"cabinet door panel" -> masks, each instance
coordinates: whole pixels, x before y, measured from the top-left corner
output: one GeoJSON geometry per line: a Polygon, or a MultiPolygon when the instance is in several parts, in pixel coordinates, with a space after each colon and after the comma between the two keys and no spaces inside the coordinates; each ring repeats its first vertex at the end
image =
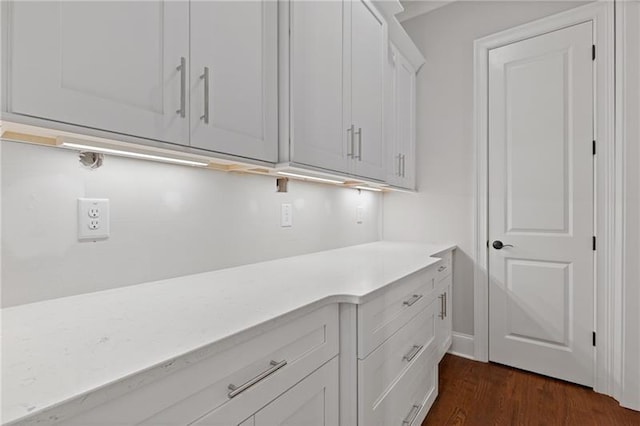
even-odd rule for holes
{"type": "Polygon", "coordinates": [[[396,69],[396,74],[397,130],[398,154],[402,155],[399,163],[400,167],[400,185],[413,190],[415,183],[415,73],[412,66],[402,55],[398,55],[398,59],[396,69]]]}
{"type": "Polygon", "coordinates": [[[439,319],[436,330],[436,339],[438,346],[438,360],[440,360],[449,349],[452,342],[452,319],[451,315],[452,303],[452,275],[449,275],[437,285],[440,298],[439,302],[441,306],[439,319]]]}
{"type": "Polygon", "coordinates": [[[343,120],[346,107],[343,96],[343,51],[344,28],[343,3],[339,1],[315,1],[295,2],[291,1],[290,6],[290,19],[291,31],[290,42],[291,134],[291,158],[294,162],[346,173],[348,165],[346,154],[347,128],[350,124],[343,120]]]}
{"type": "Polygon", "coordinates": [[[184,95],[186,109],[187,92],[181,92],[181,57],[187,59],[189,50],[188,29],[188,3],[165,1],[131,2],[13,2],[9,8],[10,34],[10,112],[142,137],[188,145],[188,120],[176,112],[181,106],[181,95],[184,95]]]}
{"type": "Polygon", "coordinates": [[[196,147],[251,158],[276,162],[277,151],[277,3],[267,0],[259,1],[191,1],[191,145],[196,147]],[[205,80],[205,66],[208,70],[208,88],[205,80]],[[205,102],[208,102],[208,118],[205,108],[205,102]]]}
{"type": "Polygon", "coordinates": [[[334,359],[306,378],[256,414],[255,419],[255,426],[338,426],[338,359],[334,359]]]}
{"type": "Polygon", "coordinates": [[[383,139],[383,102],[384,84],[383,80],[385,43],[384,42],[385,30],[382,20],[361,0],[351,2],[351,58],[351,89],[352,121],[360,134],[356,134],[356,149],[355,174],[364,177],[381,180],[385,178],[385,153],[383,139]]]}

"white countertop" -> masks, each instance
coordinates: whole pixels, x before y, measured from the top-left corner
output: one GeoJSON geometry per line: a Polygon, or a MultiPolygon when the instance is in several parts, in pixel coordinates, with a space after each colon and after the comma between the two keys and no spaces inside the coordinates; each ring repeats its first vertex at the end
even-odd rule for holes
{"type": "Polygon", "coordinates": [[[374,297],[377,291],[403,277],[437,262],[435,255],[456,248],[451,244],[430,244],[387,242],[367,244],[131,286],[2,309],[2,424],[44,424],[73,415],[88,407],[85,402],[89,399],[93,405],[145,383],[189,363],[189,356],[202,357],[204,351],[219,350],[219,345],[233,344],[233,337],[288,315],[311,310],[330,303],[362,303],[374,297]]]}

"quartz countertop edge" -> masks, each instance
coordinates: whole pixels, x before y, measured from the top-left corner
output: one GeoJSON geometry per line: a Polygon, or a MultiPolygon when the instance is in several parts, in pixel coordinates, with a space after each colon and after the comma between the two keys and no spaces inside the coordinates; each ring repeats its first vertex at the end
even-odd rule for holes
{"type": "Polygon", "coordinates": [[[325,251],[57,299],[2,309],[2,424],[7,426],[46,425],[67,419],[254,337],[270,329],[329,304],[342,303],[363,304],[399,280],[439,262],[438,256],[456,248],[455,244],[435,244],[380,241],[372,243],[325,251]]]}

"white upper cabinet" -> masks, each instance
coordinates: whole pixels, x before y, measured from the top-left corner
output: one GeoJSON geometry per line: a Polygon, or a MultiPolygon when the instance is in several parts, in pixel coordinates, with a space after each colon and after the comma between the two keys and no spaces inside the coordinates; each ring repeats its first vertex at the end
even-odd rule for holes
{"type": "Polygon", "coordinates": [[[382,181],[385,177],[386,159],[383,134],[383,63],[386,34],[384,21],[370,3],[359,1],[319,1],[289,2],[289,14],[290,32],[289,40],[290,116],[290,138],[288,155],[281,156],[283,161],[382,181]]]}
{"type": "Polygon", "coordinates": [[[187,145],[189,140],[187,89],[187,73],[189,46],[189,4],[185,2],[161,1],[114,2],[110,1],[28,2],[17,1],[9,4],[7,18],[10,23],[8,68],[10,76],[8,108],[10,112],[146,138],[187,145]]]}
{"type": "Polygon", "coordinates": [[[354,127],[354,141],[352,155],[354,162],[353,173],[358,176],[380,180],[385,180],[385,146],[383,142],[383,103],[384,83],[383,76],[385,43],[385,27],[382,18],[369,4],[361,0],[345,2],[346,6],[351,8],[351,63],[350,76],[351,98],[351,122],[354,127]]]}
{"type": "Polygon", "coordinates": [[[277,2],[265,0],[261,1],[194,1],[190,3],[191,26],[190,86],[191,104],[191,146],[244,157],[274,162],[277,158],[278,115],[277,20],[277,2]]]}
{"type": "Polygon", "coordinates": [[[348,119],[346,115],[346,93],[343,89],[344,48],[343,41],[345,26],[343,15],[343,4],[339,1],[291,1],[289,5],[291,31],[290,40],[290,88],[291,92],[290,125],[290,160],[296,163],[339,172],[347,173],[349,165],[346,151],[348,119]]]}
{"type": "Polygon", "coordinates": [[[415,189],[416,171],[415,145],[416,73],[412,64],[391,44],[388,57],[387,96],[388,113],[386,123],[387,127],[385,131],[387,147],[387,182],[393,185],[409,189],[415,189]]]}

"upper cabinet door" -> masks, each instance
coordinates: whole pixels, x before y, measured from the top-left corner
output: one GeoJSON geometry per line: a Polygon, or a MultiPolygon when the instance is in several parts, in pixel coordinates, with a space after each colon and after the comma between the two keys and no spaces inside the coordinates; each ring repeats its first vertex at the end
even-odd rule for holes
{"type": "Polygon", "coordinates": [[[27,2],[11,2],[8,10],[10,23],[9,46],[10,95],[8,108],[11,112],[125,134],[186,145],[189,139],[187,78],[189,6],[186,2],[156,1],[115,2],[111,1],[27,2]]]}
{"type": "Polygon", "coordinates": [[[260,1],[197,1],[191,2],[191,141],[191,146],[228,154],[274,162],[277,158],[278,114],[277,55],[277,2],[264,0],[260,1]]]}
{"type": "Polygon", "coordinates": [[[351,89],[352,121],[355,127],[355,174],[363,177],[380,180],[384,180],[386,171],[385,164],[385,146],[383,142],[383,134],[384,54],[386,50],[385,33],[385,27],[382,19],[369,4],[361,0],[350,2],[351,8],[351,89]]]}
{"type": "Polygon", "coordinates": [[[345,63],[343,41],[346,23],[343,14],[343,3],[339,1],[291,1],[289,5],[290,9],[290,114],[290,158],[292,162],[345,173],[349,170],[346,146],[351,134],[346,93],[343,89],[343,68],[345,63]]]}
{"type": "Polygon", "coordinates": [[[415,189],[415,118],[416,76],[413,67],[405,57],[398,53],[396,67],[396,132],[399,161],[399,166],[400,186],[411,189],[415,189]]]}

